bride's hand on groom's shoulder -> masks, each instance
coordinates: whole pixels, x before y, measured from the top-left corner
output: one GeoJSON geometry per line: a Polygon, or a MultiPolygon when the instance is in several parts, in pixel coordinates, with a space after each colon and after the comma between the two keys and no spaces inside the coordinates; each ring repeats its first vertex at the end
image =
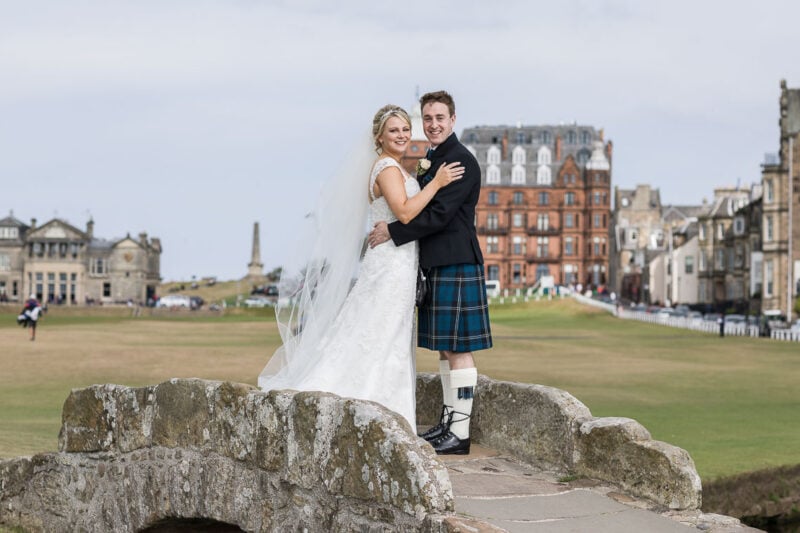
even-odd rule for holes
{"type": "Polygon", "coordinates": [[[433,182],[438,189],[445,187],[454,181],[461,179],[465,171],[465,169],[460,162],[454,162],[441,165],[437,171],[435,176],[433,182]]]}
{"type": "Polygon", "coordinates": [[[376,223],[371,231],[368,236],[368,243],[371,249],[378,245],[387,242],[390,238],[390,236],[387,223],[385,221],[381,221],[376,223]]]}

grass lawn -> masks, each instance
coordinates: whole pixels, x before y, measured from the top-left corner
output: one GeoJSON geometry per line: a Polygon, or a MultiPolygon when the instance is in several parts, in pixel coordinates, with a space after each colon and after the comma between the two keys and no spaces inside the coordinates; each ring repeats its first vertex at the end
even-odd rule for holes
{"type": "MultiPolygon", "coordinates": [[[[717,336],[621,320],[571,301],[553,301],[491,307],[495,349],[476,353],[479,371],[496,379],[544,384],[567,390],[588,406],[595,416],[624,416],[637,419],[657,438],[689,450],[704,480],[777,465],[800,463],[800,426],[796,422],[800,396],[796,388],[800,377],[800,344],[717,336]]],[[[266,312],[223,317],[169,318],[129,318],[126,314],[81,316],[52,309],[41,323],[36,342],[27,341],[27,332],[14,325],[13,314],[0,314],[0,458],[56,450],[61,407],[70,389],[97,383],[116,383],[135,386],[157,383],[172,377],[195,377],[255,384],[256,377],[279,342],[274,322],[266,312]]],[[[421,349],[418,354],[418,370],[434,372],[438,368],[436,355],[421,349]]]]}

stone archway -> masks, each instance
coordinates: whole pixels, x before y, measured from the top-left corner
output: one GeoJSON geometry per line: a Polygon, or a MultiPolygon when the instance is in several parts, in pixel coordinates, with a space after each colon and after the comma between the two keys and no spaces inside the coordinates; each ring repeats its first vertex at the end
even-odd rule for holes
{"type": "Polygon", "coordinates": [[[171,520],[164,520],[144,529],[141,530],[137,533],[241,533],[245,531],[237,526],[216,521],[200,519],[175,519],[171,520]]]}

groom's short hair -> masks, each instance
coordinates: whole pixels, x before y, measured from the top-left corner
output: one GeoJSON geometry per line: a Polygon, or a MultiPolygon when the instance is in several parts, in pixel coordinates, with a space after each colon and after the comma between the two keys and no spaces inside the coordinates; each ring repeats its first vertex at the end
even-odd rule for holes
{"type": "Polygon", "coordinates": [[[420,105],[422,109],[428,103],[438,102],[447,105],[451,117],[455,115],[455,104],[451,95],[445,91],[441,90],[424,94],[420,99],[420,105]]]}

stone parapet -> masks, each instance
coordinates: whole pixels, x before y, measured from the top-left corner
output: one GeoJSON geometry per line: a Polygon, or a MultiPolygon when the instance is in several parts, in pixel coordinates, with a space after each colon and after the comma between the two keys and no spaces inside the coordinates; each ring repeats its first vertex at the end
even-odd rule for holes
{"type": "MultiPolygon", "coordinates": [[[[624,418],[594,418],[587,407],[567,392],[546,386],[498,381],[480,375],[473,411],[471,431],[475,440],[486,446],[508,454],[530,464],[613,483],[634,496],[645,498],[663,507],[675,510],[692,510],[700,508],[702,497],[701,481],[691,458],[685,450],[663,442],[652,440],[648,431],[635,420],[624,418]]],[[[431,417],[441,405],[441,389],[438,374],[419,374],[417,386],[418,420],[425,423],[434,423],[431,417]]]]}
{"type": "Polygon", "coordinates": [[[235,525],[247,531],[307,530],[312,531],[382,531],[389,526],[403,529],[438,531],[454,505],[447,469],[436,459],[434,451],[416,436],[403,418],[372,402],[352,400],[325,393],[278,391],[266,393],[247,385],[189,379],[175,379],[151,387],[131,388],[113,385],[100,385],[73,391],[65,402],[58,452],[0,462],[0,523],[22,527],[29,531],[138,531],[167,520],[200,518],[235,525]]]}

